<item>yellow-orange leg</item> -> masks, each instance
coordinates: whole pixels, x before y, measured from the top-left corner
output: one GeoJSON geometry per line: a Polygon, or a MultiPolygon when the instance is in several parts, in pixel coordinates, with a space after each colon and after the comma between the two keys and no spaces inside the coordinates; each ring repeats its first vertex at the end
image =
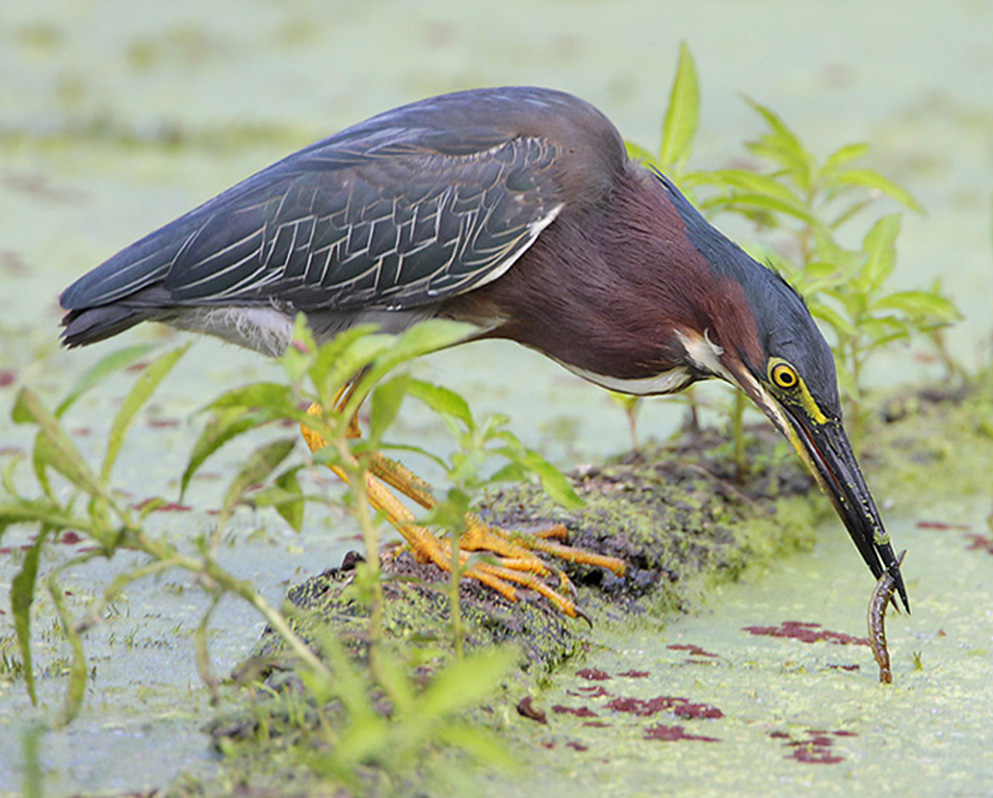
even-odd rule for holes
{"type": "MultiPolygon", "coordinates": [[[[571,583],[561,570],[550,566],[531,552],[538,550],[569,561],[588,563],[623,573],[625,567],[623,561],[557,543],[549,538],[566,538],[566,530],[560,524],[537,534],[512,533],[490,527],[474,516],[468,516],[466,532],[459,538],[460,562],[467,567],[463,574],[478,580],[511,600],[516,600],[515,584],[529,588],[544,596],[567,615],[585,617],[572,601],[545,585],[539,577],[557,573],[564,588],[573,590],[571,583]],[[477,560],[469,561],[469,551],[492,551],[498,558],[496,564],[477,560]]],[[[429,485],[399,463],[381,455],[375,455],[366,476],[367,499],[400,532],[420,559],[430,561],[445,571],[450,571],[451,551],[449,542],[440,540],[426,528],[415,523],[414,514],[387,488],[387,484],[429,510],[435,502],[429,485]]],[[[322,437],[306,427],[301,428],[310,450],[315,452],[328,444],[322,437]]],[[[348,476],[340,467],[327,466],[347,483],[348,476]]],[[[319,416],[324,410],[316,402],[307,411],[319,416]]],[[[353,419],[351,434],[359,434],[353,419]]],[[[339,406],[344,402],[343,396],[338,397],[339,406]]]]}
{"type": "MultiPolygon", "coordinates": [[[[489,551],[501,556],[534,562],[546,568],[545,572],[535,567],[537,573],[547,573],[547,565],[533,555],[533,551],[542,551],[563,560],[606,568],[620,574],[624,573],[625,565],[622,560],[554,542],[554,539],[568,540],[568,532],[562,524],[556,524],[549,528],[535,533],[513,532],[490,526],[472,513],[466,516],[466,529],[460,539],[460,548],[470,551],[489,551]]],[[[431,509],[435,502],[428,484],[400,463],[377,453],[370,467],[370,471],[383,481],[427,509],[431,509]]]]}

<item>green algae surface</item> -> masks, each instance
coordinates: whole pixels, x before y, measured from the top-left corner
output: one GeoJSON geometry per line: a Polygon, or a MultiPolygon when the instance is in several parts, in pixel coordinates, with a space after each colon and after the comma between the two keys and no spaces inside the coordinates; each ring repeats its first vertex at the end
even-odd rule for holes
{"type": "MultiPolygon", "coordinates": [[[[891,0],[844,8],[814,3],[503,3],[364,3],[271,2],[146,4],[128,14],[113,0],[56,0],[0,5],[0,408],[0,451],[29,447],[29,430],[6,422],[17,384],[29,384],[51,401],[115,343],[73,353],[58,351],[56,295],[72,279],[140,236],[293,149],[376,112],[431,93],[482,85],[533,83],[571,90],[603,107],[630,139],[652,146],[680,38],[688,41],[700,66],[705,112],[693,160],[716,168],[737,157],[756,125],[741,93],[776,108],[820,153],[847,141],[872,140],[882,170],[919,196],[929,214],[905,218],[896,287],[911,289],[940,277],[967,317],[947,334],[951,350],[973,369],[988,353],[990,308],[989,202],[993,125],[989,107],[991,7],[979,2],[934,5],[891,0]]],[[[615,783],[638,795],[733,783],[736,793],[783,791],[816,782],[822,791],[925,792],[989,793],[988,733],[972,721],[984,711],[990,669],[982,543],[991,469],[979,442],[972,458],[935,421],[926,443],[866,445],[866,466],[897,546],[908,546],[914,616],[889,618],[896,684],[890,692],[874,686],[867,649],[743,634],[740,625],[777,627],[792,619],[856,637],[870,584],[836,521],[820,531],[814,551],[741,571],[740,562],[692,591],[695,614],[666,626],[661,613],[679,603],[671,596],[638,618],[631,632],[599,615],[595,634],[608,640],[600,666],[619,683],[618,672],[666,670],[632,663],[636,641],[654,642],[658,663],[707,658],[667,645],[688,643],[730,659],[751,645],[773,682],[751,707],[735,697],[731,668],[720,671],[724,692],[690,683],[658,684],[635,698],[676,697],[720,708],[725,718],[678,718],[674,705],[642,725],[683,726],[686,735],[721,738],[721,742],[650,740],[673,765],[647,759],[634,731],[614,758],[625,774],[597,764],[594,738],[582,743],[561,727],[536,729],[513,710],[525,689],[553,721],[574,717],[549,709],[566,698],[521,685],[496,710],[498,732],[515,735],[523,773],[549,774],[549,794],[567,789],[573,774],[600,793],[615,783]],[[867,699],[865,715],[833,718],[825,710],[839,697],[833,678],[867,699]],[[759,751],[743,772],[722,763],[737,730],[759,751]],[[792,762],[794,742],[844,759],[836,765],[792,762]],[[755,591],[768,605],[724,625],[721,619],[755,591]],[[837,603],[821,589],[840,572],[855,579],[837,603]],[[861,668],[855,671],[792,665],[800,655],[861,668]],[[939,497],[927,513],[904,502],[908,494],[939,497]],[[787,720],[758,714],[766,693],[787,720]],[[903,724],[920,749],[894,748],[903,724]],[[687,745],[710,751],[708,761],[682,759],[687,745]],[[893,749],[905,773],[878,770],[893,749]],[[921,650],[922,672],[908,671],[907,651],[921,650]],[[684,761],[673,785],[637,770],[672,773],[684,761]],[[918,528],[956,518],[970,529],[918,528]],[[937,507],[966,491],[957,514],[937,507]],[[722,630],[718,641],[699,636],[711,625],[722,630]],[[793,607],[798,594],[809,595],[813,608],[793,607]],[[929,611],[960,623],[925,622],[929,611]],[[767,728],[748,726],[751,710],[767,728]],[[763,767],[779,779],[760,781],[763,767]],[[934,703],[943,690],[953,703],[934,703]]],[[[194,665],[191,632],[207,604],[192,584],[165,580],[135,585],[85,643],[95,671],[80,718],[69,729],[40,733],[38,763],[46,795],[103,794],[162,788],[181,772],[230,793],[242,773],[215,757],[205,726],[214,716],[194,665]]],[[[601,460],[627,443],[627,420],[608,398],[527,350],[487,342],[426,359],[420,374],[466,392],[476,410],[508,412],[521,439],[564,467],[601,460]]],[[[198,342],[134,433],[142,444],[120,460],[121,486],[140,500],[180,473],[195,436],[189,419],[208,394],[272,374],[255,357],[209,342],[198,342]]],[[[24,781],[23,731],[56,718],[65,682],[66,650],[42,604],[35,629],[41,707],[31,709],[17,673],[7,595],[26,537],[8,530],[0,576],[0,794],[20,794],[24,781]]],[[[312,517],[301,536],[290,532],[273,515],[245,513],[238,519],[222,562],[277,602],[290,585],[340,562],[356,530],[339,516],[312,517]]],[[[208,510],[239,461],[234,450],[190,489],[191,511],[156,515],[156,528],[184,540],[209,528],[208,510]]],[[[249,655],[263,627],[255,616],[233,603],[218,608],[210,639],[216,670],[223,674],[249,655]]],[[[111,383],[80,402],[72,434],[86,454],[97,454],[123,386],[111,383]]],[[[919,345],[874,362],[873,381],[881,385],[939,372],[919,345]]],[[[638,429],[643,438],[668,435],[682,414],[675,402],[645,402],[638,429]]],[[[95,566],[64,586],[83,602],[117,572],[95,566]]],[[[403,431],[428,448],[445,446],[437,429],[405,413],[403,431]]],[[[491,792],[506,791],[510,775],[476,773],[491,792]]],[[[120,346],[169,335],[150,327],[134,330],[120,346]]],[[[574,668],[595,667],[599,644],[579,640],[587,659],[574,668]]],[[[517,792],[546,792],[541,778],[514,785],[517,792]]],[[[282,756],[274,787],[298,764],[282,756]]],[[[565,667],[560,678],[593,685],[565,667]]],[[[719,667],[684,665],[687,676],[719,667]]],[[[55,557],[73,556],[69,543],[55,557]]]]}

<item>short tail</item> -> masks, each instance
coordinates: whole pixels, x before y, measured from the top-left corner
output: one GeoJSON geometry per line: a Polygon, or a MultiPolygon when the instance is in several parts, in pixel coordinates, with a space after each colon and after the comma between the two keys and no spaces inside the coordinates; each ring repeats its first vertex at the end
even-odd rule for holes
{"type": "Polygon", "coordinates": [[[88,345],[116,335],[150,318],[147,310],[116,304],[68,311],[62,320],[63,330],[61,336],[63,345],[70,348],[88,345]]]}

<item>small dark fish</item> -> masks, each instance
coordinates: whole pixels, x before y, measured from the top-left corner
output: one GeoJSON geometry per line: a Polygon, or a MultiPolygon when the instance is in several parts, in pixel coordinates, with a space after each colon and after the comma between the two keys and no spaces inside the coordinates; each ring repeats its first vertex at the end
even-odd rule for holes
{"type": "MultiPolygon", "coordinates": [[[[891,684],[893,680],[884,627],[886,609],[891,602],[896,588],[896,578],[888,571],[884,571],[877,582],[869,603],[867,619],[870,645],[880,669],[880,683],[891,684]]],[[[905,549],[897,559],[898,568],[902,564],[906,551],[905,549]]]]}

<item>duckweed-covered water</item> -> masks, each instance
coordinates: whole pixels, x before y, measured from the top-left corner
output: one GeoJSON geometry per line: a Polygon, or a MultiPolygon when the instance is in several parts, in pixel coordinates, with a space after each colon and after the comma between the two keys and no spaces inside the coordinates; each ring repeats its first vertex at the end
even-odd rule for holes
{"type": "MultiPolygon", "coordinates": [[[[714,592],[705,609],[661,627],[657,623],[623,624],[600,637],[604,647],[536,697],[533,704],[546,712],[547,725],[521,720],[526,746],[542,753],[543,795],[717,795],[767,795],[795,789],[817,796],[860,794],[864,790],[896,795],[986,795],[993,791],[993,734],[988,723],[993,704],[988,682],[993,662],[993,619],[988,600],[993,534],[985,521],[992,504],[988,495],[982,502],[942,507],[890,527],[895,540],[910,549],[906,565],[913,615],[888,614],[887,634],[894,671],[894,685],[880,685],[877,667],[867,645],[850,642],[867,636],[864,616],[868,578],[840,530],[824,530],[816,549],[714,592]]],[[[499,781],[492,781],[491,794],[500,793],[499,781]]]]}
{"type": "MultiPolygon", "coordinates": [[[[915,288],[940,277],[966,316],[946,337],[952,353],[972,367],[986,356],[993,291],[989,236],[993,125],[992,9],[983,2],[924,3],[658,2],[430,3],[176,2],[123,6],[110,0],[53,0],[0,5],[0,386],[0,420],[19,385],[30,384],[52,405],[115,342],[70,354],[57,349],[58,293],[71,280],[131,241],[282,155],[370,114],[428,94],[471,86],[530,83],[572,90],[601,106],[629,138],[654,147],[679,40],[689,42],[700,70],[704,111],[693,161],[708,168],[734,163],[759,127],[740,93],[771,105],[821,154],[845,142],[869,140],[878,167],[917,194],[928,215],[905,217],[894,287],[915,288]]],[[[837,525],[825,530],[816,549],[720,590],[692,616],[667,623],[646,618],[603,630],[603,645],[581,667],[611,676],[601,682],[566,672],[551,690],[534,696],[550,720],[546,727],[513,716],[504,725],[544,795],[583,789],[593,794],[762,793],[799,789],[814,793],[984,794],[990,792],[988,554],[970,535],[985,535],[989,495],[957,508],[941,503],[927,516],[894,514],[889,527],[899,548],[906,545],[914,616],[889,618],[896,685],[879,687],[868,649],[743,632],[793,621],[860,637],[869,578],[837,525]],[[624,706],[668,707],[643,716],[606,707],[620,697],[624,706]],[[966,524],[968,529],[919,528],[920,521],[966,524]],[[552,707],[596,713],[585,718],[552,707]]],[[[110,793],[162,787],[179,772],[217,767],[202,726],[212,715],[193,661],[191,635],[207,602],[189,581],[171,575],[133,586],[85,641],[92,673],[83,713],[71,727],[39,736],[39,761],[45,794],[110,793]]],[[[529,351],[489,342],[426,359],[418,373],[464,391],[478,412],[507,411],[520,438],[564,466],[627,447],[627,419],[607,397],[529,351]]],[[[135,429],[114,478],[136,501],[157,493],[172,498],[197,429],[193,414],[206,398],[243,381],[273,377],[273,366],[214,342],[200,342],[189,352],[135,429]]],[[[299,536],[269,514],[238,516],[221,561],[277,602],[289,584],[339,561],[356,529],[331,512],[312,516],[299,536]]],[[[39,613],[35,631],[40,707],[30,708],[21,681],[0,679],[0,793],[17,794],[23,782],[22,732],[56,718],[65,684],[65,649],[52,635],[50,613],[39,613]]],[[[154,515],[153,528],[179,542],[203,533],[245,446],[212,460],[179,509],[154,515]]],[[[232,600],[216,611],[209,642],[217,673],[225,673],[251,649],[263,624],[232,600]]],[[[86,455],[100,457],[109,420],[130,382],[121,376],[83,398],[68,421],[86,455]]],[[[898,347],[874,364],[868,379],[879,384],[941,374],[925,346],[898,347]]],[[[0,543],[0,655],[12,657],[12,618],[7,597],[26,532],[9,529],[0,543]]],[[[63,586],[72,612],[129,565],[125,559],[76,571],[63,586]]],[[[675,402],[645,402],[638,429],[642,435],[666,436],[681,416],[675,402]]],[[[399,431],[429,448],[448,446],[424,416],[406,415],[399,431]]],[[[31,430],[0,421],[0,451],[29,448],[31,430]]],[[[132,330],[121,344],[162,339],[161,329],[132,330]]],[[[504,776],[493,776],[486,789],[504,792],[504,776]]],[[[54,557],[70,557],[76,544],[68,541],[54,557]]]]}

